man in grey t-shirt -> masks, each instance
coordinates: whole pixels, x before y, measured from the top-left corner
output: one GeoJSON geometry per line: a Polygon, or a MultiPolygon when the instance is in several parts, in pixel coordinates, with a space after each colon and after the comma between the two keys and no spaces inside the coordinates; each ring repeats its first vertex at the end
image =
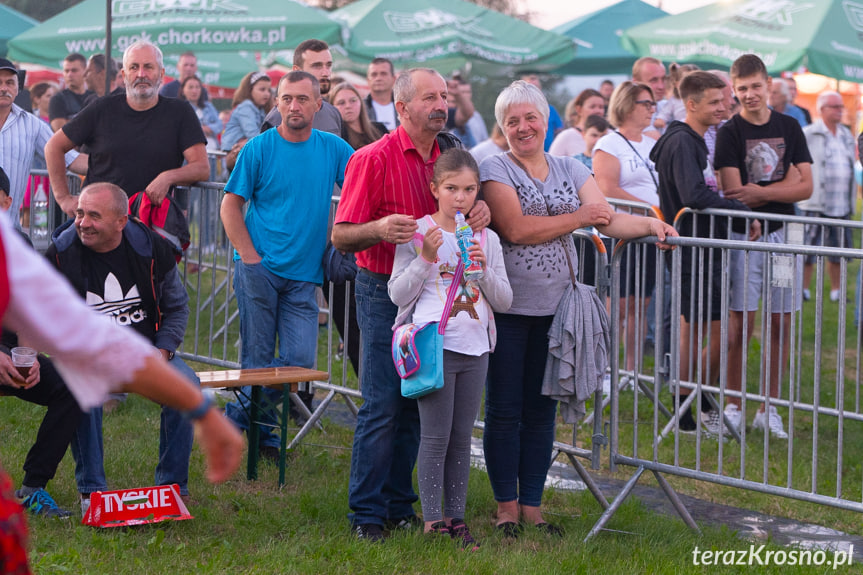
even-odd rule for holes
{"type": "MultiPolygon", "coordinates": [[[[324,97],[321,108],[315,114],[312,125],[313,129],[331,133],[341,137],[341,116],[337,109],[325,99],[331,87],[330,77],[332,72],[333,60],[328,44],[320,40],[311,39],[305,41],[298,45],[294,52],[293,70],[302,70],[315,76],[319,82],[321,95],[324,97]]],[[[281,117],[276,106],[267,115],[261,127],[261,133],[282,123],[281,117]]]]}

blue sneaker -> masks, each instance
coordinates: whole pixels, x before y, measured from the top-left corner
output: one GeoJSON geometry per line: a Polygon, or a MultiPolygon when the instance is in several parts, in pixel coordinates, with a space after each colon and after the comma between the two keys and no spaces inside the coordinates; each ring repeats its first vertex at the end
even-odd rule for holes
{"type": "Polygon", "coordinates": [[[66,518],[71,516],[72,512],[60,508],[48,492],[44,489],[39,489],[25,497],[21,503],[24,508],[31,514],[48,517],[61,518],[66,518]]]}

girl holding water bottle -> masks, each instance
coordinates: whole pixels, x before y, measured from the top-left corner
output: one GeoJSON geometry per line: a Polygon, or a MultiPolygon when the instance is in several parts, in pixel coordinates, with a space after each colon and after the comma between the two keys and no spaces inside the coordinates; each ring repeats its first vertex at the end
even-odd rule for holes
{"type": "Polygon", "coordinates": [[[511,306],[512,292],[507,278],[499,237],[489,229],[474,237],[469,252],[471,261],[482,268],[482,277],[475,279],[455,276],[461,256],[456,235],[456,212],[468,213],[475,203],[479,187],[479,170],[471,154],[461,149],[451,149],[444,152],[436,162],[430,190],[438,202],[438,211],[417,221],[418,229],[415,241],[397,246],[393,271],[388,287],[390,297],[399,308],[396,325],[440,320],[447,300],[447,292],[452,282],[458,280],[456,295],[444,335],[444,388],[418,399],[421,435],[417,466],[419,489],[426,533],[449,536],[466,550],[477,550],[479,546],[464,521],[470,461],[471,433],[480,404],[488,363],[488,357],[495,344],[494,311],[503,312],[511,306]]]}

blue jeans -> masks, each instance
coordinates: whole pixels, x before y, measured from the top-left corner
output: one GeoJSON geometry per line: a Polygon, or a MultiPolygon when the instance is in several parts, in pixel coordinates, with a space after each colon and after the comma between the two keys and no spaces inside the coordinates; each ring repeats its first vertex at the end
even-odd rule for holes
{"type": "MultiPolygon", "coordinates": [[[[315,296],[316,284],[282,278],[268,271],[261,263],[250,265],[237,261],[235,266],[234,287],[238,305],[242,346],[241,351],[241,364],[243,369],[282,366],[314,367],[318,327],[317,320],[318,308],[315,296]],[[278,337],[278,357],[274,356],[278,337]]],[[[282,389],[262,388],[262,394],[266,408],[259,411],[261,419],[259,445],[280,447],[279,436],[272,431],[278,428],[278,420],[274,406],[282,403],[282,389]]],[[[243,387],[238,402],[229,403],[226,407],[226,416],[242,430],[248,430],[249,399],[251,395],[251,387],[243,387]]]]}
{"type": "Polygon", "coordinates": [[[417,456],[420,438],[419,415],[416,401],[402,397],[400,391],[400,380],[394,367],[391,352],[392,327],[398,310],[390,300],[385,282],[361,272],[356,279],[356,301],[361,340],[361,385],[364,402],[358,413],[353,445],[349,486],[349,505],[353,513],[349,516],[353,524],[384,524],[386,520],[415,515],[413,504],[418,498],[413,488],[412,475],[417,456]]]}
{"type": "Polygon", "coordinates": [[[541,390],[548,350],[548,332],[554,316],[533,317],[509,314],[495,314],[498,336],[496,349],[490,357],[486,395],[485,427],[483,441],[488,473],[496,502],[507,502],[516,500],[523,505],[538,507],[541,502],[545,479],[550,465],[554,437],[557,402],[541,394],[541,390]]]}
{"type": "MultiPolygon", "coordinates": [[[[155,485],[179,484],[181,495],[188,495],[189,462],[193,444],[193,424],[179,411],[163,406],[161,412],[159,450],[159,458],[155,473],[155,485]]],[[[86,494],[108,489],[103,462],[104,458],[102,424],[103,408],[97,407],[84,414],[71,443],[72,454],[76,462],[75,474],[79,493],[86,494]]],[[[186,379],[200,386],[200,382],[194,372],[178,355],[169,362],[186,379]]]]}

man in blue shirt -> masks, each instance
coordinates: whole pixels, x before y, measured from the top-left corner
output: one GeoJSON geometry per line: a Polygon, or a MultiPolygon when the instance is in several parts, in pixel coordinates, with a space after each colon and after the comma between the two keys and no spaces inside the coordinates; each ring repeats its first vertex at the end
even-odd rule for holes
{"type": "MultiPolygon", "coordinates": [[[[242,344],[241,364],[244,369],[286,365],[312,367],[315,358],[318,310],[314,289],[323,282],[322,259],[327,240],[327,223],[334,184],[343,184],[345,168],[353,149],[338,136],[312,129],[312,121],[322,102],[318,80],[309,73],[295,70],[285,75],[279,83],[277,105],[282,121],[276,129],[268,130],[247,142],[226,185],[221,211],[225,231],[235,250],[234,288],[238,303],[242,344]],[[248,207],[245,217],[242,210],[247,201],[248,207]]],[[[262,426],[259,447],[265,458],[277,457],[279,440],[268,428],[262,426]]],[[[226,407],[226,414],[242,429],[248,429],[247,411],[233,402],[226,407]]],[[[266,421],[275,421],[275,414],[271,411],[263,416],[266,421]]],[[[281,392],[267,388],[264,393],[278,396],[281,392]]]]}

